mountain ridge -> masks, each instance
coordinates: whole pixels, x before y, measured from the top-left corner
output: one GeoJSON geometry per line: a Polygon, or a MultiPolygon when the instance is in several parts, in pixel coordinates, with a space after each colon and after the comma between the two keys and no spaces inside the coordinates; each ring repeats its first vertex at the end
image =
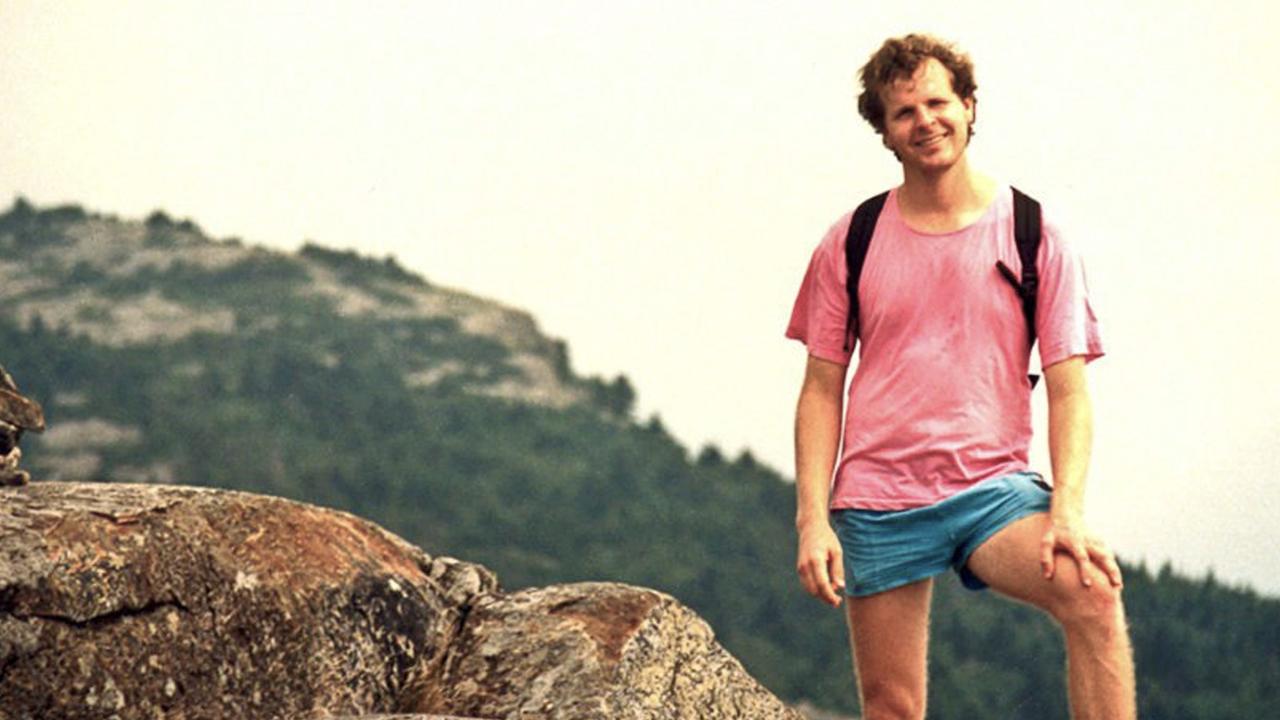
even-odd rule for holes
{"type": "MultiPolygon", "coordinates": [[[[238,241],[208,239],[192,221],[175,222],[158,210],[142,223],[88,213],[72,205],[39,212],[19,198],[0,230],[0,253],[27,252],[25,262],[0,261],[0,302],[8,303],[22,327],[28,327],[36,319],[105,344],[118,346],[182,339],[196,332],[228,333],[271,329],[280,318],[269,311],[251,318],[248,308],[209,307],[204,303],[147,289],[138,280],[157,282],[168,276],[179,279],[193,271],[232,275],[238,270],[308,283],[302,293],[328,303],[332,312],[341,317],[379,319],[452,318],[462,332],[497,342],[509,351],[522,381],[493,383],[483,390],[498,396],[562,407],[584,401],[585,390],[572,384],[563,343],[544,337],[531,314],[457,290],[440,288],[401,268],[391,257],[380,263],[310,243],[294,254],[244,246],[238,241]],[[38,218],[45,222],[35,241],[22,242],[25,226],[38,218]],[[50,294],[60,280],[77,286],[73,294],[50,294]],[[344,285],[342,281],[359,276],[367,280],[360,285],[344,285]]],[[[414,384],[431,383],[454,370],[448,365],[419,370],[414,384]]]]}

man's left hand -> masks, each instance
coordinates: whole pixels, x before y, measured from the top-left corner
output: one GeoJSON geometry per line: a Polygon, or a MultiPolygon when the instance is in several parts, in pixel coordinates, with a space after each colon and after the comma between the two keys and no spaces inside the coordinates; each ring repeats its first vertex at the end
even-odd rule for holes
{"type": "Polygon", "coordinates": [[[1041,542],[1041,564],[1045,579],[1052,579],[1055,575],[1056,555],[1060,552],[1069,556],[1076,562],[1082,583],[1086,587],[1091,587],[1093,582],[1087,566],[1091,564],[1102,570],[1113,586],[1119,588],[1123,585],[1121,572],[1114,555],[1102,540],[1086,530],[1082,522],[1074,519],[1054,517],[1041,542]]]}

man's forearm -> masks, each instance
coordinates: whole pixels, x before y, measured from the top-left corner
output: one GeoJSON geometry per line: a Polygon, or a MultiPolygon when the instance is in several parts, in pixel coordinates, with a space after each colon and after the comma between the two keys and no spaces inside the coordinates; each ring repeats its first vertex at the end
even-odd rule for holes
{"type": "Polygon", "coordinates": [[[805,377],[797,406],[795,431],[797,504],[797,572],[804,587],[810,594],[834,607],[840,604],[844,578],[841,547],[828,519],[830,484],[839,444],[845,366],[810,356],[808,360],[805,377]]]}
{"type": "Polygon", "coordinates": [[[796,525],[798,529],[817,520],[827,522],[830,483],[838,449],[841,424],[842,400],[839,392],[834,394],[806,385],[801,394],[796,413],[795,439],[797,503],[796,525]]]}
{"type": "Polygon", "coordinates": [[[1083,379],[1083,359],[1074,358],[1065,362],[1079,365],[1067,369],[1057,378],[1046,378],[1051,381],[1058,380],[1049,387],[1049,446],[1054,485],[1052,512],[1056,517],[1080,520],[1083,514],[1085,481],[1091,452],[1092,436],[1092,407],[1088,391],[1083,379]]]}

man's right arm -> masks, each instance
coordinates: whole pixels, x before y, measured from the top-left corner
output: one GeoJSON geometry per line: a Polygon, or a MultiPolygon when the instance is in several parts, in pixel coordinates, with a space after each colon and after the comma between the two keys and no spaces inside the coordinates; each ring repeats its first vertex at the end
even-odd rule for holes
{"type": "Polygon", "coordinates": [[[839,606],[844,585],[843,559],[840,544],[830,525],[828,505],[831,479],[839,446],[843,405],[843,391],[846,366],[811,356],[808,360],[796,413],[795,434],[798,550],[797,571],[805,588],[809,593],[833,606],[839,606]]]}

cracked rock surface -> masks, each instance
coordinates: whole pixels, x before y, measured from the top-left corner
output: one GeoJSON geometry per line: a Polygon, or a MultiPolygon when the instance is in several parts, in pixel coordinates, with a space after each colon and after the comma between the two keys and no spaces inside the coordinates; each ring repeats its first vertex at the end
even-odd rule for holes
{"type": "Polygon", "coordinates": [[[0,490],[0,719],[299,718],[367,717],[524,719],[801,718],[758,684],[714,640],[709,626],[671,597],[654,591],[609,583],[583,583],[502,594],[493,573],[478,565],[429,555],[371,523],[348,514],[266,496],[181,486],[46,482],[0,490]]]}

